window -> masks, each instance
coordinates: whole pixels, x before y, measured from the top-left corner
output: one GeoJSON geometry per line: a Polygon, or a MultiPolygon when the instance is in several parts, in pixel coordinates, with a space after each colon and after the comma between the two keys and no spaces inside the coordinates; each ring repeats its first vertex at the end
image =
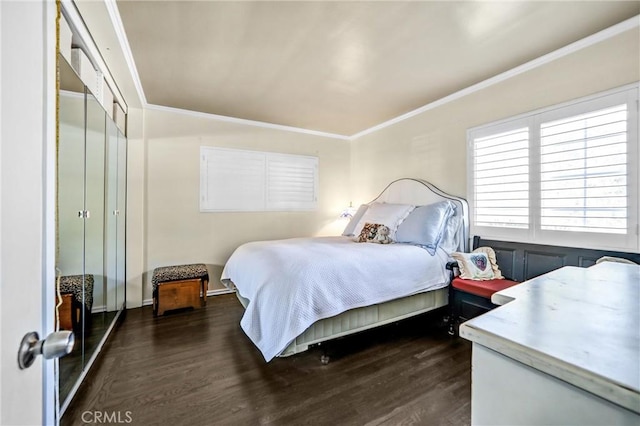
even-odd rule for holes
{"type": "Polygon", "coordinates": [[[640,244],[638,233],[638,166],[640,162],[638,150],[638,86],[629,87],[469,130],[468,134],[470,167],[469,180],[469,198],[472,215],[472,233],[488,238],[496,238],[547,244],[583,246],[594,248],[638,251],[640,244]]]}
{"type": "Polygon", "coordinates": [[[220,148],[201,147],[200,151],[201,157],[200,212],[231,211],[281,211],[314,210],[317,205],[318,179],[318,158],[314,157],[220,148]]]}

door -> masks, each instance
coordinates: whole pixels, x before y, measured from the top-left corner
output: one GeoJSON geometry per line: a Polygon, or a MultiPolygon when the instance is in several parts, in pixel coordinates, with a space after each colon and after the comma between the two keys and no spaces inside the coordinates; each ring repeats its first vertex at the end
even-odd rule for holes
{"type": "Polygon", "coordinates": [[[37,358],[31,368],[20,370],[17,361],[18,346],[26,332],[36,331],[41,338],[53,331],[53,306],[54,294],[55,220],[55,30],[56,5],[54,1],[38,2],[0,1],[0,293],[0,424],[55,424],[54,361],[37,358]]]}

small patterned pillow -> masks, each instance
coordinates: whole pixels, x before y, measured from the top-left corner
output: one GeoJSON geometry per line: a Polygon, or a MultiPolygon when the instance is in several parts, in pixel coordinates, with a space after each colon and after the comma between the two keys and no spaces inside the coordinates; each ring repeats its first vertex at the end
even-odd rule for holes
{"type": "Polygon", "coordinates": [[[491,247],[480,247],[470,253],[455,252],[450,255],[458,262],[460,273],[460,278],[475,280],[483,280],[504,279],[496,261],[495,253],[491,247]]]}
{"type": "Polygon", "coordinates": [[[375,239],[379,227],[384,225],[380,224],[365,223],[359,235],[355,237],[354,241],[359,242],[366,242],[375,239]]]}

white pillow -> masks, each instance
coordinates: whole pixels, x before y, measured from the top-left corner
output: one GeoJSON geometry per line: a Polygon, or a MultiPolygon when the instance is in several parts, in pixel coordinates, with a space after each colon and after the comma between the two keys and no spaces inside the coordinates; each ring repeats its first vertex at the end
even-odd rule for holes
{"type": "Polygon", "coordinates": [[[360,220],[370,205],[366,204],[362,204],[358,209],[355,214],[354,214],[345,228],[342,234],[344,236],[354,236],[354,231],[360,220]]]}
{"type": "Polygon", "coordinates": [[[463,239],[462,232],[463,218],[458,214],[454,214],[448,220],[439,245],[442,249],[448,253],[450,253],[458,250],[459,246],[459,242],[463,239]]]}
{"type": "Polygon", "coordinates": [[[352,233],[358,237],[365,223],[384,224],[390,229],[389,237],[395,242],[396,232],[399,225],[411,212],[415,207],[414,205],[383,203],[371,203],[352,233]]]}

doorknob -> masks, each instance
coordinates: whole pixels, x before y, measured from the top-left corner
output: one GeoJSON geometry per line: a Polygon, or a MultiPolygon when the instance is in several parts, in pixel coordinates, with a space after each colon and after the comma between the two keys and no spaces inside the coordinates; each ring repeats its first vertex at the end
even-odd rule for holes
{"type": "Polygon", "coordinates": [[[20,369],[24,369],[30,367],[33,363],[37,355],[42,354],[45,359],[57,358],[69,354],[73,349],[75,338],[71,331],[59,331],[49,334],[46,339],[40,340],[37,332],[31,332],[26,334],[23,338],[18,351],[18,362],[20,369]]]}

